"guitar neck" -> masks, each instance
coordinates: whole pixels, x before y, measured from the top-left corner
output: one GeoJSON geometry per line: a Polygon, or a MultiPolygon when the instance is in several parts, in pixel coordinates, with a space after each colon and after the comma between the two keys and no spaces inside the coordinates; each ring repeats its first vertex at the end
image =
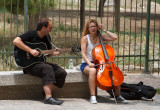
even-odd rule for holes
{"type": "MultiPolygon", "coordinates": [[[[57,50],[43,50],[42,49],[41,54],[51,54],[55,51],[57,50]]],[[[56,51],[62,52],[66,52],[71,51],[71,48],[67,48],[69,49],[60,49],[56,51]]]]}

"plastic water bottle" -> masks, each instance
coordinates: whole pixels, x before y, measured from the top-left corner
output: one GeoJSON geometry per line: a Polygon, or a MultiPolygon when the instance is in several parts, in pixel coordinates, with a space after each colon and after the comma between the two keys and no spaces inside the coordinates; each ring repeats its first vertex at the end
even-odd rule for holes
{"type": "Polygon", "coordinates": [[[73,60],[74,59],[70,58],[69,63],[69,69],[73,69],[73,60]]]}

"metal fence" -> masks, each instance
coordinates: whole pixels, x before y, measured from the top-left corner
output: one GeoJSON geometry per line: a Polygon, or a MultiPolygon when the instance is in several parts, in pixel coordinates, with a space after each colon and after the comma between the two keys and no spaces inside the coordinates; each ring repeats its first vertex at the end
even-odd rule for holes
{"type": "MultiPolygon", "coordinates": [[[[43,17],[47,17],[51,19],[53,24],[52,41],[57,47],[64,48],[69,48],[73,46],[80,46],[80,42],[81,32],[85,24],[88,19],[93,18],[98,20],[99,24],[103,24],[104,28],[107,30],[117,33],[119,39],[112,43],[106,42],[114,48],[116,55],[116,65],[120,67],[121,70],[134,73],[134,72],[157,73],[159,74],[160,44],[160,6],[160,0],[23,0],[1,0],[0,3],[0,43],[0,63],[0,70],[13,70],[18,69],[14,66],[13,53],[13,46],[14,46],[12,42],[15,37],[23,33],[28,30],[36,29],[36,24],[39,19],[43,17]]],[[[72,57],[74,60],[74,66],[80,65],[81,61],[81,56],[80,52],[76,53],[68,52],[55,57],[49,58],[47,61],[57,63],[63,67],[68,69],[68,59],[72,57]]]]}

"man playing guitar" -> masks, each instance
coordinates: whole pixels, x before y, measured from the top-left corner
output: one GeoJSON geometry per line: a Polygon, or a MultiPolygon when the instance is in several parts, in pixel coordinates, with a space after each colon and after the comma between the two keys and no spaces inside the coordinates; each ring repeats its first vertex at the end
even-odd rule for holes
{"type": "MultiPolygon", "coordinates": [[[[25,74],[29,74],[42,78],[43,90],[44,88],[45,96],[44,103],[46,104],[50,104],[59,105],[63,103],[63,101],[61,100],[56,99],[52,97],[52,91],[57,87],[62,88],[64,84],[65,80],[67,74],[66,71],[56,64],[49,63],[45,61],[45,58],[43,61],[37,62],[32,64],[25,67],[23,67],[23,71],[25,74]]],[[[34,58],[32,59],[36,59],[39,57],[40,51],[37,50],[37,49],[27,45],[27,44],[39,44],[38,46],[41,47],[41,43],[42,44],[45,44],[46,48],[46,49],[50,50],[52,47],[50,42],[51,38],[49,34],[52,30],[52,25],[51,20],[46,18],[42,18],[37,24],[37,29],[32,31],[29,31],[17,37],[13,40],[13,42],[15,45],[14,49],[15,53],[15,56],[17,52],[21,53],[17,55],[18,57],[19,58],[15,59],[18,63],[19,62],[23,61],[23,57],[30,59],[30,56],[34,58]],[[24,55],[26,52],[26,56],[24,55]],[[26,41],[27,43],[26,45],[26,41]]],[[[47,56],[54,56],[59,54],[59,52],[58,51],[54,51],[47,56]]],[[[26,61],[25,61],[26,63],[28,62],[26,61]]]]}

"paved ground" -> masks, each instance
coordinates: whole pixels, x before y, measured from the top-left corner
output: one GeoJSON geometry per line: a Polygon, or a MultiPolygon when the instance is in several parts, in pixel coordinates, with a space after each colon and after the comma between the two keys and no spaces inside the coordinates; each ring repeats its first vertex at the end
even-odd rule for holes
{"type": "Polygon", "coordinates": [[[113,99],[108,98],[105,96],[101,96],[97,97],[98,104],[91,104],[89,103],[89,99],[65,98],[63,98],[64,102],[62,105],[53,105],[43,104],[43,100],[0,100],[0,110],[160,110],[160,95],[156,95],[154,98],[154,101],[148,101],[138,100],[130,101],[130,103],[128,104],[118,104],[116,105],[113,99]]]}

